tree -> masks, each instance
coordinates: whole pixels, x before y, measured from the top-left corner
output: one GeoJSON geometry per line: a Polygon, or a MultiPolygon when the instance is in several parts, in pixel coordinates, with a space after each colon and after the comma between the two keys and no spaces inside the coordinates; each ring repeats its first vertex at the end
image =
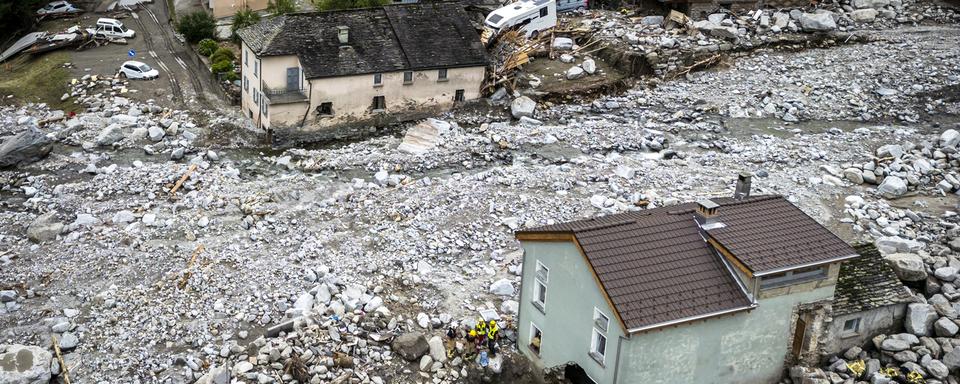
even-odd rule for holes
{"type": "Polygon", "coordinates": [[[245,7],[234,15],[232,28],[231,26],[232,33],[231,37],[235,42],[239,43],[239,37],[237,34],[237,30],[259,23],[260,19],[260,15],[252,11],[249,7],[245,7]]]}
{"type": "Polygon", "coordinates": [[[36,10],[42,7],[46,4],[47,0],[0,0],[0,37],[0,46],[4,46],[10,38],[18,37],[20,31],[28,30],[34,26],[36,22],[36,10]]]}
{"type": "Polygon", "coordinates": [[[296,12],[297,10],[297,6],[294,0],[269,0],[267,8],[268,12],[274,15],[278,15],[296,12]]]}
{"type": "Polygon", "coordinates": [[[374,7],[386,5],[390,3],[390,0],[313,0],[313,3],[316,9],[322,11],[335,10],[350,9],[374,7]]]}
{"type": "Polygon", "coordinates": [[[187,41],[191,43],[196,43],[207,38],[211,39],[215,37],[216,23],[213,17],[202,11],[196,11],[180,18],[177,24],[177,31],[184,36],[187,41]]]}

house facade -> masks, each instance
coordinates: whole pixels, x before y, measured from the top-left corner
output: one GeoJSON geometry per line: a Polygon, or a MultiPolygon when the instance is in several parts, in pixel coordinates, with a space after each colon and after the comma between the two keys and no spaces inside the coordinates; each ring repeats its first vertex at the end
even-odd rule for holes
{"type": "Polygon", "coordinates": [[[206,4],[209,11],[210,11],[214,18],[223,18],[232,16],[237,12],[245,8],[248,8],[254,11],[260,11],[266,9],[268,4],[268,0],[205,0],[206,4]]]}
{"type": "Polygon", "coordinates": [[[301,13],[278,16],[239,31],[242,42],[242,83],[241,106],[243,112],[257,127],[280,136],[286,134],[330,138],[355,129],[426,117],[449,109],[460,103],[479,98],[487,61],[486,55],[476,32],[470,26],[463,8],[456,3],[434,3],[389,5],[381,7],[340,11],[301,13]]]}
{"type": "Polygon", "coordinates": [[[780,196],[750,196],[741,185],[736,198],[724,198],[614,215],[520,231],[516,234],[524,251],[517,348],[541,369],[573,364],[595,383],[750,383],[775,382],[782,376],[785,365],[819,354],[817,333],[829,319],[821,310],[831,302],[842,262],[858,256],[852,248],[780,196]]]}

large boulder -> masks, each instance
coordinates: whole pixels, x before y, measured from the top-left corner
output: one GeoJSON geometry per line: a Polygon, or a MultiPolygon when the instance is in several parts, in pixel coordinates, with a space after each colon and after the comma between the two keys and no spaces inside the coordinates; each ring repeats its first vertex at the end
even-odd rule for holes
{"type": "Polygon", "coordinates": [[[908,304],[907,315],[904,324],[906,331],[914,335],[921,336],[928,336],[932,334],[933,328],[933,324],[937,321],[938,315],[934,307],[930,304],[916,303],[908,304]]]}
{"type": "Polygon", "coordinates": [[[562,51],[567,50],[572,50],[574,45],[574,41],[572,39],[564,37],[557,37],[553,39],[552,47],[553,49],[562,51]]]}
{"type": "Polygon", "coordinates": [[[444,121],[431,118],[414,126],[408,130],[397,149],[401,151],[413,154],[422,154],[436,147],[439,141],[439,137],[450,130],[450,124],[444,121]]]}
{"type": "Polygon", "coordinates": [[[960,369],[960,348],[955,347],[952,351],[944,355],[941,359],[942,363],[943,363],[950,369],[960,369]]]}
{"type": "Polygon", "coordinates": [[[430,355],[433,360],[441,363],[446,362],[447,358],[446,353],[446,349],[443,340],[440,336],[433,336],[428,342],[430,355]]]}
{"type": "Polygon", "coordinates": [[[64,227],[64,225],[56,220],[56,212],[48,212],[34,220],[27,228],[27,236],[32,242],[39,243],[55,239],[60,234],[64,227]]]}
{"type": "Polygon", "coordinates": [[[416,361],[429,352],[430,347],[426,339],[422,333],[410,332],[399,336],[392,342],[392,350],[408,361],[416,361]]]}
{"type": "Polygon", "coordinates": [[[7,384],[46,384],[50,381],[51,375],[50,369],[52,361],[52,354],[48,351],[42,348],[34,346],[27,346],[15,344],[10,345],[4,344],[0,344],[0,383],[7,384]]]}
{"type": "Polygon", "coordinates": [[[870,8],[861,9],[850,12],[849,15],[852,20],[859,22],[866,22],[875,20],[878,14],[877,10],[870,8]]]}
{"type": "Polygon", "coordinates": [[[5,168],[23,165],[38,161],[45,157],[52,149],[52,143],[50,139],[40,131],[34,128],[30,129],[5,139],[0,147],[0,168],[5,168]]]}
{"type": "Polygon", "coordinates": [[[952,129],[948,129],[941,134],[939,141],[939,145],[942,147],[956,147],[960,142],[960,133],[956,130],[952,129]]]}
{"type": "Polygon", "coordinates": [[[802,13],[799,19],[801,27],[805,32],[826,32],[834,30],[838,27],[833,17],[833,13],[828,11],[821,11],[816,13],[802,13]]]}
{"type": "Polygon", "coordinates": [[[919,242],[919,241],[907,239],[896,236],[884,236],[875,240],[875,245],[881,253],[885,254],[894,253],[910,253],[917,252],[923,248],[923,243],[919,242]]]}
{"type": "Polygon", "coordinates": [[[512,296],[514,293],[514,287],[509,279],[504,278],[496,281],[489,286],[490,293],[502,296],[512,296]]]}
{"type": "Polygon", "coordinates": [[[884,256],[885,261],[891,266],[896,274],[901,280],[910,282],[919,281],[924,281],[927,277],[927,272],[923,260],[919,255],[910,253],[895,253],[884,256]]]}
{"type": "Polygon", "coordinates": [[[109,146],[125,138],[122,128],[119,124],[111,124],[102,130],[97,136],[95,140],[98,146],[109,146]]]}
{"type": "Polygon", "coordinates": [[[877,192],[884,197],[890,199],[899,197],[903,195],[907,192],[907,185],[906,181],[899,177],[895,176],[889,176],[884,178],[882,183],[877,187],[877,192]]]}
{"type": "Polygon", "coordinates": [[[511,113],[514,118],[518,119],[525,116],[532,117],[534,114],[536,106],[536,102],[526,96],[521,96],[513,100],[511,104],[511,113]]]}

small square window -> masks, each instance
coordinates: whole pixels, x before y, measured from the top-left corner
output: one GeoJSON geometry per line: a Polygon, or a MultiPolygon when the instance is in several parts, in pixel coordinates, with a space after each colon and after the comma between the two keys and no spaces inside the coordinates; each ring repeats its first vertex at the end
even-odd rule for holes
{"type": "Polygon", "coordinates": [[[464,91],[463,89],[459,89],[455,91],[455,95],[454,100],[456,102],[463,102],[465,99],[464,95],[464,91]]]}
{"type": "Polygon", "coordinates": [[[333,115],[332,108],[332,102],[322,102],[316,109],[317,114],[321,116],[331,116],[333,115]]]}
{"type": "Polygon", "coordinates": [[[438,81],[443,81],[447,80],[447,69],[445,68],[443,68],[438,70],[438,81]]]}
{"type": "Polygon", "coordinates": [[[849,319],[844,322],[843,327],[843,336],[849,336],[859,334],[859,330],[861,318],[853,318],[853,319],[849,319]]]}
{"type": "Polygon", "coordinates": [[[595,326],[601,331],[605,333],[608,329],[609,323],[609,318],[603,313],[599,309],[595,308],[594,317],[595,326]]]}
{"type": "Polygon", "coordinates": [[[374,86],[378,86],[382,85],[382,74],[378,73],[373,75],[374,77],[374,82],[373,80],[374,86]]]}
{"type": "Polygon", "coordinates": [[[540,354],[542,342],[542,332],[531,321],[530,326],[530,340],[528,344],[530,348],[535,354],[539,356],[540,354]]]}
{"type": "Polygon", "coordinates": [[[544,7],[540,9],[540,17],[545,17],[547,16],[549,12],[548,7],[544,7]]]}
{"type": "Polygon", "coordinates": [[[413,82],[413,72],[411,71],[405,71],[403,75],[403,80],[404,84],[412,84],[413,82]]]}
{"type": "Polygon", "coordinates": [[[385,104],[385,96],[377,96],[373,97],[372,109],[375,111],[382,111],[386,109],[385,104]]]}

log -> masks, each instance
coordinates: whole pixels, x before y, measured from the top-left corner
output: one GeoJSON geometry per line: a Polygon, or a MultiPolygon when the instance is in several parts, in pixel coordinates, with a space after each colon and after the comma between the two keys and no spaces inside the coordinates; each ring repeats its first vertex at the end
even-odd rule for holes
{"type": "Polygon", "coordinates": [[[197,164],[191,164],[189,168],[175,184],[170,191],[170,196],[173,197],[173,196],[186,180],[186,179],[190,177],[197,168],[197,164]]]}
{"type": "Polygon", "coordinates": [[[65,384],[70,384],[69,373],[69,367],[65,363],[62,356],[57,337],[55,335],[51,335],[53,347],[54,347],[55,353],[59,363],[61,371],[63,375],[65,384]]]}

